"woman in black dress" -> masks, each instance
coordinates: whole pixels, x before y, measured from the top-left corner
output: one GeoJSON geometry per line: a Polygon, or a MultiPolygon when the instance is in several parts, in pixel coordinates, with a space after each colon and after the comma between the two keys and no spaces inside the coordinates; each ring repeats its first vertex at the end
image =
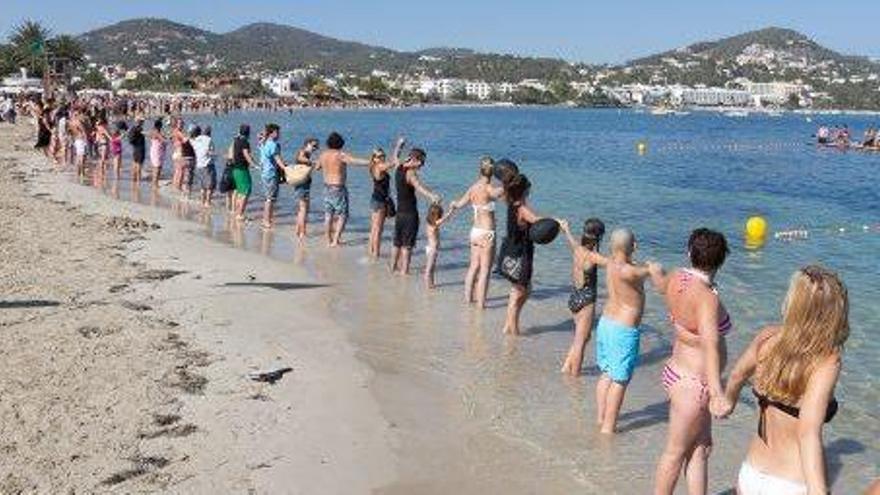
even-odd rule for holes
{"type": "Polygon", "coordinates": [[[531,183],[525,175],[518,174],[505,182],[505,197],[508,204],[506,236],[502,243],[498,261],[498,272],[512,283],[510,291],[505,324],[503,330],[505,334],[520,335],[520,317],[522,309],[529,296],[533,269],[534,245],[529,236],[531,225],[541,219],[527,203],[531,183]]]}

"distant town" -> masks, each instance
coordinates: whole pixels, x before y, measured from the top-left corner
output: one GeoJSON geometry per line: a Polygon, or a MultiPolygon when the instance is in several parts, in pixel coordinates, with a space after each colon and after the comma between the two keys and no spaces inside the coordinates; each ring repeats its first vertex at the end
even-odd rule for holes
{"type": "MultiPolygon", "coordinates": [[[[592,107],[648,106],[658,113],[673,112],[692,107],[724,107],[769,109],[880,109],[880,64],[866,58],[841,55],[822,47],[795,31],[770,28],[712,42],[692,45],[617,66],[601,66],[555,60],[478,53],[459,49],[438,49],[408,53],[325,38],[297,29],[324,42],[322,52],[304,44],[290,47],[290,59],[261,53],[270,40],[283,40],[290,27],[261,23],[222,36],[163,20],[145,19],[128,21],[76,37],[62,61],[74,62],[60,70],[66,85],[79,90],[126,92],[194,93],[227,97],[280,98],[304,103],[356,101],[379,105],[447,103],[495,104],[541,104],[592,107]],[[328,45],[337,52],[326,53],[328,45]]],[[[0,92],[34,90],[44,84],[45,77],[36,70],[28,74],[26,65],[7,60],[3,65],[5,76],[0,92]]]]}

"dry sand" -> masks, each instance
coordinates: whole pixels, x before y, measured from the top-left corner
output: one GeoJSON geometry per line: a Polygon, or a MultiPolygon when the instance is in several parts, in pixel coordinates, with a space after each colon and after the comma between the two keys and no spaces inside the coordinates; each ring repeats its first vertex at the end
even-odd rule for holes
{"type": "Polygon", "coordinates": [[[169,493],[366,493],[395,481],[395,435],[368,389],[373,374],[353,357],[353,349],[323,311],[327,291],[294,266],[221,245],[191,231],[192,225],[175,219],[169,211],[114,201],[57,173],[29,147],[31,127],[0,125],[0,326],[0,493],[164,492],[169,493]],[[247,380],[249,370],[290,366],[293,370],[272,386],[247,380]]]}

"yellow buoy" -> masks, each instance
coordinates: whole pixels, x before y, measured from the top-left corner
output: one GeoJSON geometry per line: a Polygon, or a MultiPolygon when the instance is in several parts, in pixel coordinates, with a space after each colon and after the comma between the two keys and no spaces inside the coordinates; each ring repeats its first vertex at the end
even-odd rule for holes
{"type": "Polygon", "coordinates": [[[747,221],[745,225],[745,239],[748,247],[760,247],[765,243],[768,229],[768,223],[762,216],[752,216],[747,221]]]}
{"type": "Polygon", "coordinates": [[[639,141],[641,142],[638,142],[636,147],[637,151],[640,156],[644,156],[647,152],[647,143],[643,141],[639,141]]]}

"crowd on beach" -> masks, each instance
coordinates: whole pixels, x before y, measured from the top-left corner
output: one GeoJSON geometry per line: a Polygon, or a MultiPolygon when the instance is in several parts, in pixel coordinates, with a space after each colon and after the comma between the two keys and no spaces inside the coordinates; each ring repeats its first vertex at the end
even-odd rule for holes
{"type": "Polygon", "coordinates": [[[63,103],[33,101],[25,109],[35,118],[36,146],[62,170],[72,164],[82,177],[90,170],[121,180],[123,148],[129,146],[131,181],[149,180],[154,188],[165,187],[162,177],[170,165],[170,187],[186,201],[196,189],[200,206],[211,209],[216,191],[225,196],[227,209],[237,222],[247,224],[246,207],[253,193],[252,169],[264,192],[260,228],[274,230],[280,188],[292,188],[295,209],[294,236],[305,241],[314,182],[321,180],[325,243],[330,248],[341,247],[351,206],[347,184],[349,167],[363,167],[371,177],[369,257],[381,259],[384,225],[393,221],[390,272],[408,275],[421,226],[419,200],[427,201],[424,284],[433,290],[443,227],[464,210],[471,210],[470,257],[464,283],[464,302],[482,311],[493,272],[511,284],[503,333],[520,335],[520,318],[532,290],[533,264],[538,245],[550,243],[561,233],[571,252],[572,291],[568,301],[575,334],[560,371],[573,377],[582,373],[588,341],[595,340],[595,362],[601,373],[595,385],[596,427],[604,434],[614,435],[629,383],[637,367],[647,284],[664,298],[674,342],[672,352],[659,378],[670,402],[667,441],[656,467],[655,494],[671,494],[683,473],[689,494],[707,492],[712,421],[730,416],[747,381],[758,404],[757,426],[735,482],[740,494],[828,494],[822,439],[823,425],[833,419],[838,407],[834,394],[849,330],[847,289],[839,277],[828,269],[814,264],[795,270],[781,308],[781,321],[762,328],[723,380],[728,358],[726,340],[735,327],[714,281],[730,250],[724,234],[707,228],[694,229],[687,241],[688,266],[668,270],[656,262],[636,262],[637,240],[632,230],[620,225],[610,231],[607,251],[601,250],[607,227],[600,218],[587,218],[577,233],[568,220],[540,214],[530,200],[531,181],[512,160],[483,157],[476,164],[474,181],[448,203],[421,177],[429,154],[399,136],[388,154],[378,147],[366,158],[347,152],[345,138],[334,131],[322,141],[310,136],[286,158],[279,143],[282,128],[268,123],[256,134],[245,122],[230,143],[215,143],[210,125],[185,125],[183,108],[153,108],[128,104],[122,112],[118,101],[96,99],[63,103]],[[597,316],[599,269],[604,272],[607,295],[597,316]],[[496,240],[498,208],[505,208],[506,224],[500,243],[496,240]]]}

